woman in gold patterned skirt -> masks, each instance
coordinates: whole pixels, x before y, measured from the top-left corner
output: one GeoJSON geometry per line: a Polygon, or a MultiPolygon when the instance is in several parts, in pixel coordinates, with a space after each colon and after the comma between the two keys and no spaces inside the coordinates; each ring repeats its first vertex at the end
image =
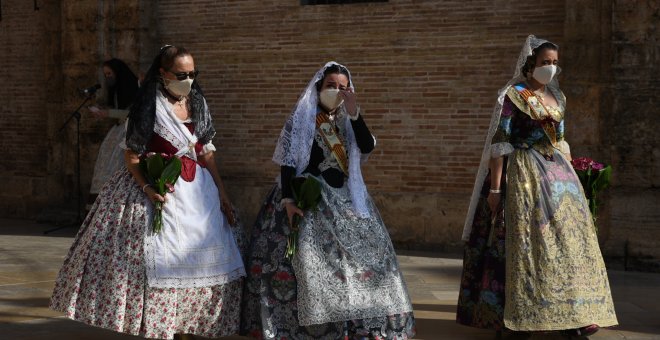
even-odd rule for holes
{"type": "Polygon", "coordinates": [[[579,180],[570,163],[570,149],[564,138],[564,117],[566,102],[555,77],[558,72],[558,45],[529,35],[520,56],[514,77],[499,93],[466,222],[463,238],[467,242],[457,317],[457,322],[475,327],[524,331],[549,331],[560,330],[572,335],[590,335],[602,327],[617,325],[606,271],[589,208],[579,180]]]}

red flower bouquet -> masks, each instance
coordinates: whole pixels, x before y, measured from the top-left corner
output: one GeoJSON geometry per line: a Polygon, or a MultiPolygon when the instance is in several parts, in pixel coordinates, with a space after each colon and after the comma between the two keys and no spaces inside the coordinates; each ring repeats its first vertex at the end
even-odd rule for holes
{"type": "Polygon", "coordinates": [[[599,202],[597,199],[599,193],[609,186],[612,169],[610,165],[606,165],[587,157],[579,157],[571,160],[571,163],[581,183],[588,201],[590,210],[594,221],[594,225],[596,225],[597,214],[597,210],[599,202]]]}

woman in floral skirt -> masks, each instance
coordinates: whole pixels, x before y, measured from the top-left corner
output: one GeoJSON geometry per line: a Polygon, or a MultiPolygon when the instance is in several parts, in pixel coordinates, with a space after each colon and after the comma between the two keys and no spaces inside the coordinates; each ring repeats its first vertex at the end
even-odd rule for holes
{"type": "Polygon", "coordinates": [[[125,146],[126,169],[118,172],[106,183],[81,227],[58,275],[50,307],[65,314],[69,318],[91,325],[146,338],[191,338],[193,333],[213,338],[238,332],[242,281],[245,273],[236,238],[241,235],[232,230],[233,212],[215,162],[212,140],[215,134],[209,110],[196,78],[197,74],[191,54],[184,48],[166,45],[155,59],[130,111],[125,146]],[[139,158],[153,152],[182,159],[182,172],[172,191],[163,197],[150,186],[139,167],[139,158]],[[155,202],[163,202],[163,223],[161,232],[154,232],[151,225],[155,202]]]}

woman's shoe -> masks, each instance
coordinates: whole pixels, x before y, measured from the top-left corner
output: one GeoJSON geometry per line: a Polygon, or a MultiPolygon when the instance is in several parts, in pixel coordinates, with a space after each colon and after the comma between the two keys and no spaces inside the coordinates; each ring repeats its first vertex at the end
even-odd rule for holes
{"type": "Polygon", "coordinates": [[[570,336],[579,336],[586,337],[590,336],[594,334],[599,330],[599,326],[595,324],[593,324],[588,326],[582,327],[575,329],[566,330],[561,333],[563,333],[570,336]]]}
{"type": "Polygon", "coordinates": [[[589,336],[594,334],[599,330],[599,326],[595,324],[593,324],[588,326],[579,328],[578,331],[579,331],[581,336],[589,336]]]}

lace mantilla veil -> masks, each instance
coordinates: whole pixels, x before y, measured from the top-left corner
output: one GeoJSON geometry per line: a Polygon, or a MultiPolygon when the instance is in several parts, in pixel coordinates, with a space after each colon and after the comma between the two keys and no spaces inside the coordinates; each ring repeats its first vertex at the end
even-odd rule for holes
{"type": "MultiPolygon", "coordinates": [[[[505,96],[510,87],[518,83],[525,81],[525,76],[521,72],[522,67],[526,63],[527,57],[532,55],[532,51],[536,48],[545,43],[551,42],[538,38],[533,35],[529,35],[526,40],[519,55],[514,71],[513,77],[498,92],[498,98],[492,114],[489,128],[475,182],[464,226],[462,237],[462,241],[467,241],[470,236],[474,216],[477,204],[484,181],[488,173],[489,163],[491,156],[491,145],[494,134],[496,133],[500,118],[505,96]]],[[[547,86],[558,89],[559,85],[555,74],[555,76],[547,86]]],[[[558,67],[557,74],[561,73],[558,67]]]]}
{"type": "MultiPolygon", "coordinates": [[[[272,160],[281,166],[288,166],[296,168],[296,175],[301,175],[308,165],[311,153],[312,145],[316,131],[316,116],[318,112],[318,92],[316,88],[316,83],[323,78],[324,73],[327,68],[334,65],[338,65],[347,69],[341,64],[332,61],[327,63],[316,73],[300,96],[291,114],[287,120],[281,132],[272,160]]],[[[361,172],[361,153],[357,145],[354,133],[347,114],[343,114],[341,119],[346,120],[346,149],[348,153],[349,165],[348,187],[351,197],[353,209],[358,216],[367,218],[371,215],[367,203],[367,193],[361,172]]],[[[349,70],[349,88],[355,90],[349,70]]]]}

